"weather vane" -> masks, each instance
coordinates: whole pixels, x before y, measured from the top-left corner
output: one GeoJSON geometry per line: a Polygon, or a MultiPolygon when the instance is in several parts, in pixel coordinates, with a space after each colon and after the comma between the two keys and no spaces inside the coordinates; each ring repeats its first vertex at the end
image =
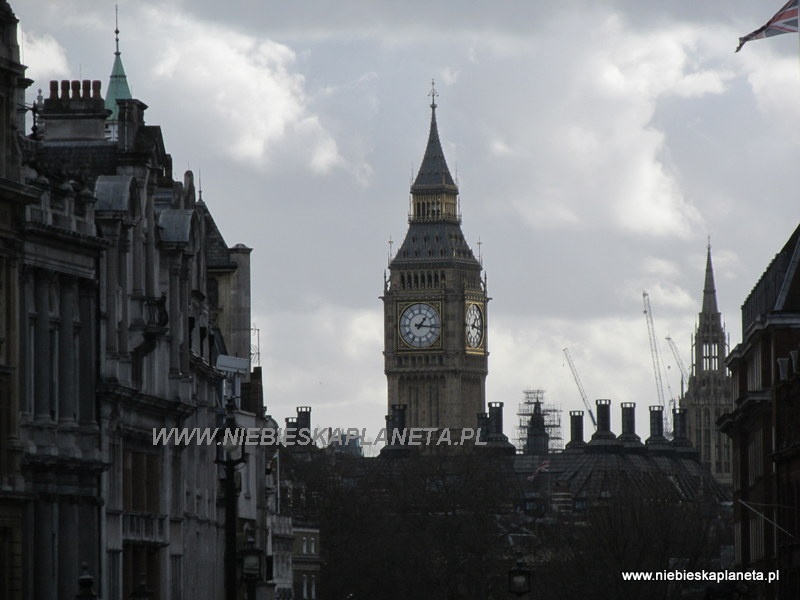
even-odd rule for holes
{"type": "Polygon", "coordinates": [[[436,108],[435,98],[439,95],[438,93],[435,89],[435,81],[433,78],[431,81],[431,90],[428,95],[432,98],[431,108],[436,108]]]}

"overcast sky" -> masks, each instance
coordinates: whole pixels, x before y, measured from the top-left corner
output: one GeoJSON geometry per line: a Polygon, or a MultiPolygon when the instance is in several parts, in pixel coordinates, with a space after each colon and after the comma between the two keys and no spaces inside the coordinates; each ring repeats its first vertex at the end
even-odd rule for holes
{"type": "MultiPolygon", "coordinates": [[[[382,291],[390,238],[399,243],[406,233],[409,187],[428,140],[430,79],[436,79],[439,129],[448,164],[459,180],[464,233],[477,255],[479,246],[488,277],[490,354],[487,400],[505,402],[505,430],[512,438],[523,388],[538,387],[564,410],[564,436],[568,436],[568,411],[583,407],[561,349],[569,347],[590,399],[612,398],[612,430],[620,431],[618,402],[637,401],[639,433],[646,438],[646,407],[657,402],[641,291],[648,290],[672,395],[679,394],[680,375],[664,337],[671,335],[689,364],[690,340],[701,304],[707,235],[711,240],[719,303],[733,347],[741,338],[740,305],[799,221],[797,186],[800,175],[800,66],[796,34],[750,42],[736,55],[737,38],[764,24],[784,2],[743,0],[455,2],[120,0],[120,49],[133,95],[147,104],[146,123],[160,125],[179,180],[188,167],[202,177],[203,196],[230,247],[239,242],[252,247],[253,322],[259,329],[267,408],[281,423],[300,405],[312,405],[314,426],[366,427],[373,437],[383,425],[387,398],[382,353],[382,291]]],[[[52,79],[102,79],[105,94],[115,52],[113,0],[10,0],[21,23],[23,61],[34,81],[27,102],[52,79]]]]}

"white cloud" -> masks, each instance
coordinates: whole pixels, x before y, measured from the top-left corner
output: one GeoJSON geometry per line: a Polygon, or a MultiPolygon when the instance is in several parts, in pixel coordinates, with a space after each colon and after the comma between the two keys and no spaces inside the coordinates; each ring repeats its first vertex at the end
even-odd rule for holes
{"type": "Polygon", "coordinates": [[[382,316],[378,306],[373,310],[363,310],[326,304],[320,299],[312,299],[296,307],[278,308],[266,314],[253,316],[261,328],[261,361],[265,374],[265,399],[269,412],[278,415],[292,415],[297,405],[313,405],[315,426],[371,427],[375,423],[381,423],[386,409],[386,385],[382,370],[381,352],[383,341],[382,316]],[[354,371],[360,374],[356,380],[350,376],[354,371]]]}
{"type": "MultiPolygon", "coordinates": [[[[503,48],[502,61],[530,59],[530,70],[536,73],[536,89],[546,90],[548,101],[538,112],[513,104],[515,95],[500,94],[501,101],[509,104],[504,130],[494,129],[486,145],[492,155],[506,159],[505,149],[514,147],[521,161],[535,165],[536,186],[541,190],[533,203],[516,205],[533,228],[541,226],[543,215],[549,213],[555,222],[575,224],[563,215],[578,215],[583,227],[609,229],[631,234],[687,239],[703,222],[697,208],[686,197],[678,174],[668,160],[666,134],[653,119],[660,101],[670,97],[698,98],[723,92],[732,74],[730,70],[709,68],[693,55],[693,45],[706,34],[699,27],[667,26],[645,33],[630,28],[614,14],[584,29],[593,33],[576,39],[568,52],[540,58],[536,49],[557,41],[540,38],[524,46],[518,38],[515,43],[494,44],[503,48]]],[[[580,29],[582,19],[597,16],[577,17],[580,29]]],[[[560,30],[547,35],[561,36],[560,30]]]]}
{"type": "Polygon", "coordinates": [[[796,100],[800,93],[800,78],[798,74],[797,57],[782,57],[776,56],[771,53],[752,53],[746,60],[752,70],[748,76],[748,80],[755,96],[758,108],[768,124],[797,140],[797,135],[786,129],[784,123],[787,118],[795,120],[800,117],[800,105],[796,100]]]}
{"type": "MultiPolygon", "coordinates": [[[[209,126],[201,130],[205,138],[197,144],[211,143],[225,146],[233,158],[257,168],[273,166],[276,162],[297,161],[319,175],[346,164],[335,140],[312,111],[311,100],[305,89],[305,78],[296,68],[296,54],[289,46],[266,39],[258,39],[247,34],[157,9],[145,10],[145,18],[159,30],[151,35],[165,42],[152,67],[156,85],[187,113],[182,121],[205,122],[209,126]]],[[[200,127],[192,137],[201,133],[200,127]]]]}
{"type": "Polygon", "coordinates": [[[22,30],[21,43],[22,62],[29,66],[26,75],[37,82],[39,87],[44,88],[43,83],[50,79],[59,79],[69,77],[70,71],[65,50],[54,37],[48,34],[38,34],[22,30]]]}

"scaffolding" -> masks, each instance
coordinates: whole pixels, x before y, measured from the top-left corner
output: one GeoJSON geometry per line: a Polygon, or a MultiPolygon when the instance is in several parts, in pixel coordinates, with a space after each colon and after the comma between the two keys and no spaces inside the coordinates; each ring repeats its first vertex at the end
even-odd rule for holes
{"type": "Polygon", "coordinates": [[[527,440],[528,427],[536,402],[541,403],[541,408],[545,424],[545,428],[549,436],[549,451],[563,450],[563,440],[561,430],[561,416],[562,410],[560,405],[544,402],[545,391],[541,389],[528,388],[523,391],[523,399],[517,412],[518,424],[516,431],[515,446],[519,452],[524,452],[527,440]]]}

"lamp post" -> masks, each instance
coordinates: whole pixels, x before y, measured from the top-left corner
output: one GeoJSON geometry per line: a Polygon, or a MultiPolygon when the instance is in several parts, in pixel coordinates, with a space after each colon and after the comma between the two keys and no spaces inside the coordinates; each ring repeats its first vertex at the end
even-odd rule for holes
{"type": "Polygon", "coordinates": [[[144,574],[142,574],[140,581],[136,588],[130,595],[130,600],[146,600],[154,596],[153,592],[149,588],[146,583],[146,579],[144,574]]]}
{"type": "Polygon", "coordinates": [[[524,564],[520,555],[515,566],[508,571],[508,591],[519,598],[531,592],[531,571],[524,564]]]}
{"type": "Polygon", "coordinates": [[[255,540],[252,534],[248,534],[247,541],[247,547],[240,552],[242,563],[242,576],[247,585],[247,600],[255,600],[255,588],[256,582],[262,579],[262,550],[255,545],[255,540]]]}
{"type": "Polygon", "coordinates": [[[237,587],[237,559],[236,540],[237,536],[236,527],[238,494],[234,480],[236,467],[247,461],[242,445],[244,437],[237,430],[234,412],[235,406],[233,399],[229,399],[226,405],[225,435],[223,444],[224,458],[218,458],[216,462],[224,466],[225,524],[224,575],[226,600],[238,600],[237,587]],[[239,456],[233,456],[238,448],[239,456]]]}
{"type": "Polygon", "coordinates": [[[94,590],[94,577],[89,574],[88,570],[88,566],[86,562],[82,562],[82,572],[78,579],[78,592],[75,597],[75,600],[97,600],[97,595],[94,590]]]}

